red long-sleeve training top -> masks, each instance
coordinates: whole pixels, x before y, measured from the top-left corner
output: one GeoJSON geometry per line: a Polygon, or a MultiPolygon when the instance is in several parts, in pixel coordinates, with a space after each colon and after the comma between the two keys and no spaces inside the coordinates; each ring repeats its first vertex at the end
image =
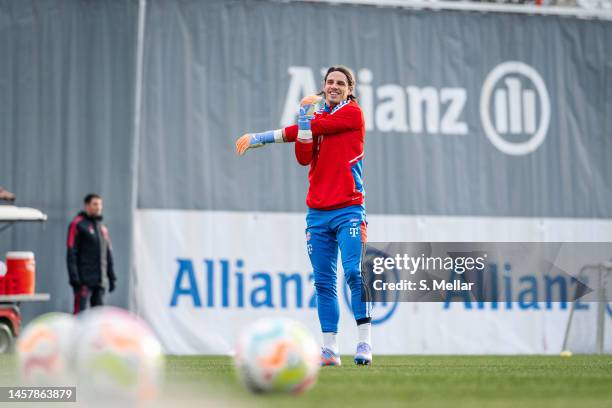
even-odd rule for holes
{"type": "Polygon", "coordinates": [[[297,124],[284,129],[287,142],[295,142],[295,152],[298,162],[303,165],[310,165],[309,174],[309,187],[306,203],[309,208],[325,210],[331,210],[364,203],[364,190],[362,180],[362,168],[364,152],[365,123],[363,114],[357,102],[347,100],[334,108],[331,112],[323,111],[317,112],[311,123],[313,141],[308,143],[297,140],[298,130],[297,124]]]}

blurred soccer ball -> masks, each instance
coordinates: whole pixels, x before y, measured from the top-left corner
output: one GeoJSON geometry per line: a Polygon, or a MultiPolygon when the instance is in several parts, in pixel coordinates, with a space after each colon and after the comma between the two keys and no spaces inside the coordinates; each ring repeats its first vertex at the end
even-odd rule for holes
{"type": "Polygon", "coordinates": [[[158,395],[163,379],[164,358],[161,345],[145,322],[124,310],[111,307],[96,307],[80,315],[75,345],[76,349],[75,366],[78,382],[79,397],[90,405],[106,406],[119,403],[131,404],[152,401],[158,395]]]}
{"type": "Polygon", "coordinates": [[[241,335],[236,350],[235,363],[239,376],[246,387],[254,392],[287,392],[300,393],[315,385],[320,364],[320,351],[313,337],[303,325],[295,321],[284,318],[261,319],[245,329],[241,335]]]}
{"type": "Polygon", "coordinates": [[[71,352],[71,343],[76,321],[72,315],[61,313],[48,313],[38,317],[29,323],[18,338],[16,346],[18,370],[21,380],[24,384],[36,386],[67,385],[72,385],[71,366],[70,358],[71,352]]]}

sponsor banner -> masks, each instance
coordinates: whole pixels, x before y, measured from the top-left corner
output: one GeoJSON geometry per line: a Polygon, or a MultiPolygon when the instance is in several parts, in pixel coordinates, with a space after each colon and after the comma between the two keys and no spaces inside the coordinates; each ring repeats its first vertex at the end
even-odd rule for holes
{"type": "Polygon", "coordinates": [[[244,133],[264,131],[295,123],[300,99],[321,89],[325,68],[341,62],[355,72],[355,89],[366,123],[364,178],[369,210],[381,214],[526,217],[612,218],[612,191],[610,184],[612,147],[608,112],[612,112],[612,83],[609,79],[610,54],[602,51],[612,49],[612,22],[553,16],[542,17],[497,13],[418,10],[273,1],[241,2],[184,0],[151,2],[147,7],[143,80],[143,120],[140,134],[138,208],[301,212],[307,183],[305,169],[296,164],[292,145],[273,145],[238,157],[234,152],[234,140],[244,133]],[[327,36],[330,21],[343,21],[342,28],[327,36]],[[308,15],[308,28],[296,25],[296,15],[308,15]]]}
{"type": "MultiPolygon", "coordinates": [[[[255,319],[270,315],[291,317],[303,322],[314,334],[319,332],[312,272],[306,252],[304,215],[299,213],[256,213],[166,210],[138,210],[135,215],[134,270],[134,309],[150,323],[169,354],[230,354],[240,329],[255,319]]],[[[538,302],[527,307],[516,302],[479,302],[466,300],[461,302],[416,303],[382,302],[374,304],[373,341],[375,351],[380,354],[435,353],[469,354],[556,353],[560,351],[569,310],[567,303],[538,302]]],[[[538,238],[572,236],[574,240],[592,240],[594,236],[603,241],[612,241],[612,221],[543,219],[419,217],[374,215],[369,217],[369,238],[373,241],[526,241],[538,238]]],[[[349,289],[340,278],[338,291],[341,314],[339,339],[342,353],[353,353],[356,341],[356,327],[349,308],[349,289]]],[[[581,303],[575,314],[589,316],[595,311],[592,303],[581,303]]],[[[606,321],[611,320],[612,309],[606,305],[606,321]]],[[[339,277],[343,273],[339,263],[339,277]]]]}

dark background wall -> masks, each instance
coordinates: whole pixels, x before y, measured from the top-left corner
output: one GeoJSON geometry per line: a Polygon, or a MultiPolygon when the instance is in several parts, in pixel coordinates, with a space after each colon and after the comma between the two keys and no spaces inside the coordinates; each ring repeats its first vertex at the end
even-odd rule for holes
{"type": "Polygon", "coordinates": [[[119,280],[117,290],[108,300],[117,305],[127,306],[131,218],[132,148],[137,2],[120,0],[102,1],[45,0],[41,1],[0,1],[0,184],[17,195],[17,205],[39,208],[49,215],[46,225],[19,224],[0,234],[0,257],[8,250],[33,250],[37,261],[37,292],[51,293],[51,302],[24,304],[22,309],[26,321],[37,314],[49,310],[70,312],[73,302],[65,265],[65,247],[67,227],[72,217],[81,209],[83,196],[90,191],[98,192],[104,199],[106,220],[113,243],[119,280]]]}

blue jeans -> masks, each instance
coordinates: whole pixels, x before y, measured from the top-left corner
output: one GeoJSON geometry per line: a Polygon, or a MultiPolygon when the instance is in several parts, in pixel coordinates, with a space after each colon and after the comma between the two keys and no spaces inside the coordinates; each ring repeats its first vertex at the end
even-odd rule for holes
{"type": "Polygon", "coordinates": [[[323,210],[309,209],[306,218],[307,227],[306,232],[307,249],[313,269],[317,299],[317,309],[322,331],[337,333],[339,317],[339,309],[336,283],[338,250],[340,250],[345,277],[351,291],[351,305],[354,316],[357,322],[370,318],[371,312],[371,305],[361,301],[361,262],[366,240],[366,224],[365,209],[361,206],[357,205],[334,210],[323,210]]]}

